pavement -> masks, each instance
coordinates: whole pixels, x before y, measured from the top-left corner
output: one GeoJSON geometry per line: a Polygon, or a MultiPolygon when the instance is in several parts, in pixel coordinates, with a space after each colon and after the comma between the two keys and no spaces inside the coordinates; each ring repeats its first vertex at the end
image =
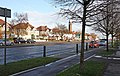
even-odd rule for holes
{"type": "MultiPolygon", "coordinates": [[[[11,75],[9,76],[54,76],[58,73],[65,70],[69,67],[70,67],[75,64],[79,63],[80,57],[79,59],[79,55],[74,55],[67,57],[52,63],[48,64],[44,66],[41,66],[34,68],[24,71],[11,75]]],[[[92,56],[86,59],[86,60],[90,58],[94,60],[107,62],[107,66],[105,67],[104,74],[103,76],[120,76],[120,46],[118,50],[117,48],[116,54],[113,56],[108,58],[107,56],[107,58],[103,57],[95,57],[95,55],[92,56]]]]}
{"type": "Polygon", "coordinates": [[[104,76],[120,76],[120,46],[119,48],[114,56],[114,58],[109,60],[108,63],[108,65],[104,73],[104,76]]]}
{"type": "Polygon", "coordinates": [[[91,60],[103,62],[106,62],[107,64],[104,71],[103,76],[120,76],[120,46],[119,49],[114,50],[116,51],[116,53],[110,56],[103,57],[101,56],[96,56],[90,59],[91,60]]]}

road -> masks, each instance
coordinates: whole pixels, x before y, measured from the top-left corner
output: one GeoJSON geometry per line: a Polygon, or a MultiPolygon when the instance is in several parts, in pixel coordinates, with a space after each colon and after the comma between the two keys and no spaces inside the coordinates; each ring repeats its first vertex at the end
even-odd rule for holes
{"type": "MultiPolygon", "coordinates": [[[[17,73],[11,76],[56,76],[56,74],[62,71],[75,64],[79,63],[80,57],[79,55],[73,55],[68,57],[67,57],[52,63],[48,64],[44,66],[37,67],[33,69],[27,70],[20,73],[17,73]]],[[[96,53],[102,49],[104,48],[96,48],[94,49],[93,49],[89,51],[85,52],[85,60],[89,59],[90,58],[96,54],[96,53]]]]}
{"type": "MultiPolygon", "coordinates": [[[[6,49],[7,55],[6,59],[7,57],[7,63],[10,62],[12,62],[26,59],[30,58],[41,57],[43,56],[43,46],[39,46],[35,45],[37,46],[31,46],[17,47],[11,47],[6,49]]],[[[76,54],[76,44],[74,43],[57,43],[53,44],[49,43],[46,47],[46,55],[49,56],[59,56],[62,57],[60,56],[65,57],[68,55],[71,55],[76,54]],[[61,55],[64,54],[66,55],[61,55]]],[[[4,48],[0,48],[0,64],[3,64],[4,60],[4,48]]],[[[80,45],[79,43],[79,48],[78,48],[80,51],[80,45]]]]}

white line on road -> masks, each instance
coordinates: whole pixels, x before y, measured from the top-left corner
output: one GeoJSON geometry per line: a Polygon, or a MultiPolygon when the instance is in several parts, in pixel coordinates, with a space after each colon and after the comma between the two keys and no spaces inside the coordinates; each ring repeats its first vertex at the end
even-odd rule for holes
{"type": "Polygon", "coordinates": [[[93,55],[83,60],[85,61],[95,56],[96,54],[93,55]]]}

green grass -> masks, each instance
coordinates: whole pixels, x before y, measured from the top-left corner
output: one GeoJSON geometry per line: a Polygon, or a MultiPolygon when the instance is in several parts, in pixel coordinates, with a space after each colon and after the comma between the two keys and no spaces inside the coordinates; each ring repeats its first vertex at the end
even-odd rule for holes
{"type": "Polygon", "coordinates": [[[79,64],[75,65],[72,67],[58,74],[57,76],[103,76],[104,68],[106,64],[103,62],[92,61],[88,61],[84,63],[86,64],[83,66],[85,66],[84,70],[81,71],[80,68],[79,64]]]}
{"type": "Polygon", "coordinates": [[[109,51],[104,50],[97,54],[98,55],[104,56],[108,56],[113,55],[116,51],[112,49],[109,49],[109,51]]]}
{"type": "Polygon", "coordinates": [[[46,58],[36,58],[25,60],[20,61],[16,62],[9,63],[5,66],[6,65],[0,65],[0,76],[7,76],[18,72],[32,68],[43,65],[47,64],[54,61],[58,60],[58,58],[44,57],[46,58]]]}

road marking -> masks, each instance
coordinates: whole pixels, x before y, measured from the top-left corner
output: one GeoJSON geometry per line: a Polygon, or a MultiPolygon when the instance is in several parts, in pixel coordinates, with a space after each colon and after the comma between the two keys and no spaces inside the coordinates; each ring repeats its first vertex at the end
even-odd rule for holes
{"type": "Polygon", "coordinates": [[[107,57],[101,56],[94,56],[97,58],[109,59],[120,60],[120,58],[114,57],[109,57],[105,56],[107,57]]]}
{"type": "Polygon", "coordinates": [[[96,54],[93,55],[83,60],[85,61],[95,56],[96,54]]]}
{"type": "Polygon", "coordinates": [[[73,55],[68,57],[67,57],[60,60],[54,62],[60,62],[68,59],[74,57],[78,55],[73,55]]]}
{"type": "Polygon", "coordinates": [[[101,58],[103,56],[94,56],[97,58],[101,58]]]}

